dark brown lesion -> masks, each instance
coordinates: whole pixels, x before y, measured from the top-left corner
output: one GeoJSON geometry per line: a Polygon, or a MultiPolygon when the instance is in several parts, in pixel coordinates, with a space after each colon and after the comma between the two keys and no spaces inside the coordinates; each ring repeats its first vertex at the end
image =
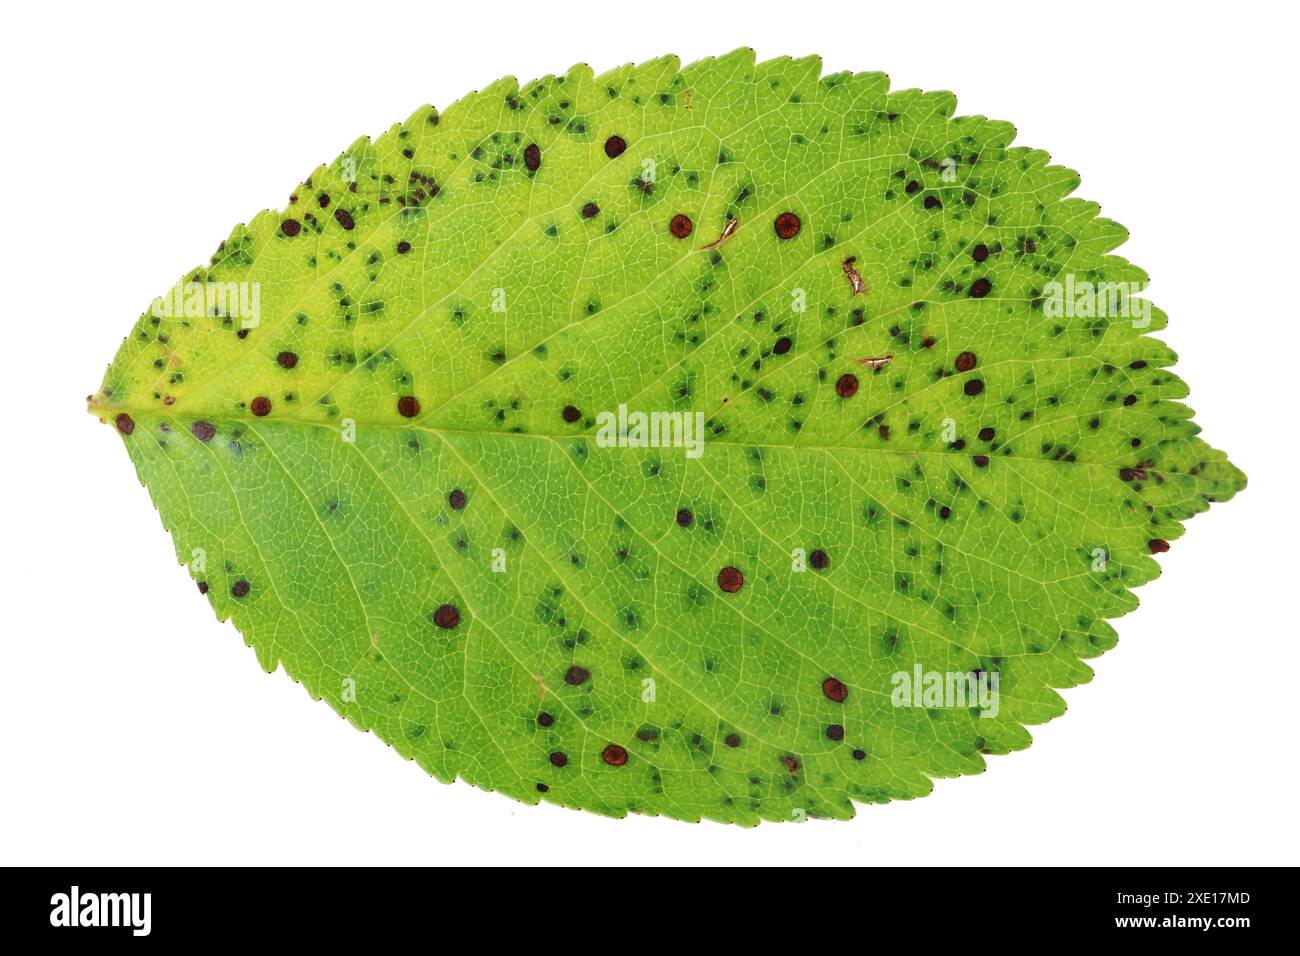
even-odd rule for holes
{"type": "Polygon", "coordinates": [[[1148,470],[1153,463],[1151,460],[1144,460],[1137,462],[1133,467],[1120,467],[1119,474],[1122,480],[1127,481],[1145,481],[1148,477],[1148,470]]]}
{"type": "Polygon", "coordinates": [[[841,266],[850,283],[853,296],[866,294],[869,290],[866,282],[856,270],[855,265],[857,257],[851,256],[842,262],[841,266]]]}

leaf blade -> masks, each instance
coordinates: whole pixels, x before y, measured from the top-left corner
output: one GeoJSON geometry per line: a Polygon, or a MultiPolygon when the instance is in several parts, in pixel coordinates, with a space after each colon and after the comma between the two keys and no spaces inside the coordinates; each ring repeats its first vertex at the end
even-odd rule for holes
{"type": "Polygon", "coordinates": [[[1244,476],[1196,436],[1170,350],[1128,322],[1058,323],[1042,314],[1042,277],[1070,270],[1105,281],[1145,281],[1144,273],[1110,253],[1126,233],[1070,194],[1079,178],[1039,152],[1011,146],[1009,125],[954,115],[951,94],[890,93],[881,74],[821,77],[817,60],[758,63],[741,51],[682,69],[672,58],[595,77],[584,67],[522,87],[506,79],[440,113],[426,107],[374,144],[363,141],[300,186],[290,207],[234,230],[203,281],[258,283],[268,321],[243,330],[232,317],[142,317],[91,405],[105,420],[131,415],[127,447],[185,562],[202,547],[217,615],[233,618],[268,670],[281,662],[296,681],[437,777],[614,815],[632,811],[739,822],[853,814],[853,803],[921,796],[935,777],[982,771],[985,756],[1028,746],[1025,728],[1064,710],[1057,689],[1090,679],[1085,660],[1115,643],[1108,619],[1135,607],[1131,589],[1158,573],[1150,541],[1176,539],[1183,520],[1244,486],[1244,476]],[[596,415],[622,405],[705,414],[707,454],[600,447],[596,415]],[[996,670],[1003,680],[1000,715],[893,706],[890,682],[917,664],[946,673],[996,670]],[[826,566],[791,573],[794,549],[825,555],[826,566]],[[772,223],[785,210],[799,213],[799,228],[786,240],[772,223]],[[724,568],[739,568],[745,583],[731,593],[717,584],[724,568]],[[677,213],[693,219],[688,242],[668,228],[677,213]],[[840,702],[821,689],[829,676],[851,688],[840,702]],[[1089,571],[1096,546],[1106,551],[1108,572],[1089,571]],[[458,608],[453,628],[437,623],[444,604],[458,608]],[[792,290],[804,290],[808,311],[791,311],[792,290]],[[942,159],[954,157],[960,180],[945,180],[942,159]],[[847,255],[866,292],[846,280],[847,255]],[[893,354],[877,369],[858,359],[893,354]],[[611,157],[606,133],[626,141],[611,157]]]}

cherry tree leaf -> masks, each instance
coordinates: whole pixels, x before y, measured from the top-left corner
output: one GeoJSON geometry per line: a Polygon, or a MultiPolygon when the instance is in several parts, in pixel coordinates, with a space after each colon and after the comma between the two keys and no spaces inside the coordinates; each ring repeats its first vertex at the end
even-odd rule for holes
{"type": "Polygon", "coordinates": [[[817,58],[756,63],[748,50],[682,67],[674,57],[596,75],[585,65],[523,85],[508,77],[442,111],[426,106],[376,140],[361,139],[294,189],[287,207],[236,227],[211,259],[150,305],[120,349],[89,408],[117,429],[187,567],[221,619],[232,619],[267,671],[277,668],[439,779],[616,816],[630,812],[735,822],[852,816],[854,804],[926,795],[935,778],[982,772],[987,757],[1027,747],[1027,729],[1064,711],[1060,690],[1089,680],[1087,660],[1115,645],[1110,619],[1125,614],[1188,518],[1245,486],[1244,476],[1197,435],[1170,349],[1152,336],[1167,320],[1141,293],[1146,274],[1112,253],[1126,232],[1074,193],[1078,175],[1013,142],[1009,123],[956,115],[952,94],[890,90],[883,74],[822,74],[817,58]]]}

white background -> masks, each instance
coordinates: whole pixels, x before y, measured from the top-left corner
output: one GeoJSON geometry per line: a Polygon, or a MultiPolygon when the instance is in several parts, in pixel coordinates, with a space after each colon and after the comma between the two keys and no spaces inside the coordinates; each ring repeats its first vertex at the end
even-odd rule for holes
{"type": "Polygon", "coordinates": [[[1285,4],[1072,4],[666,3],[386,3],[89,5],[21,4],[7,7],[3,89],[3,318],[0,360],[3,535],[0,679],[0,863],[200,863],[863,863],[896,865],[1297,863],[1297,695],[1300,673],[1294,550],[1300,505],[1293,485],[1298,385],[1295,28],[1285,4]],[[83,410],[119,343],[148,302],[209,254],[233,223],[284,203],[292,185],[363,133],[377,134],[427,100],[441,106],[510,72],[525,81],[584,60],[598,71],[673,51],[686,62],[747,44],[764,57],[820,53],[827,71],[884,69],[895,86],[955,90],[960,110],[1016,121],[1020,143],[1041,147],[1083,175],[1081,193],[1132,230],[1122,253],[1148,270],[1206,438],[1229,451],[1252,483],[1236,500],[1197,518],[1162,561],[1164,576],[1141,589],[1142,608],[1118,622],[1120,646],[1095,663],[1095,681],[1065,693],[1070,713],[1038,729],[1029,751],[991,759],[983,777],[939,782],[928,799],[860,809],[854,821],[732,827],[643,818],[616,821],[436,783],[278,675],[264,675],[232,626],[218,623],[181,566],[116,436],[83,410]]]}

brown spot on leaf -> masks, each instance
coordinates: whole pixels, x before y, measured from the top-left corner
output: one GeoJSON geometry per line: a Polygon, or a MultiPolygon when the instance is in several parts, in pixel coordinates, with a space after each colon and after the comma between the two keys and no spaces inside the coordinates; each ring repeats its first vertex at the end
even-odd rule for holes
{"type": "Polygon", "coordinates": [[[865,294],[868,290],[866,284],[855,268],[856,257],[849,257],[842,262],[842,269],[848,278],[853,296],[865,294]]]}
{"type": "Polygon", "coordinates": [[[573,405],[567,405],[563,408],[561,413],[563,421],[570,424],[577,422],[581,417],[581,411],[573,405]]]}
{"type": "Polygon", "coordinates": [[[626,149],[627,145],[624,139],[616,134],[608,138],[604,144],[604,151],[607,157],[611,159],[616,158],[622,154],[626,149]]]}
{"type": "Polygon", "coordinates": [[[828,676],[822,683],[822,690],[825,696],[830,700],[837,703],[841,703],[846,699],[848,692],[848,688],[838,679],[832,676],[828,676]]]}
{"type": "Polygon", "coordinates": [[[717,583],[721,590],[727,593],[736,593],[741,589],[744,583],[744,578],[742,572],[733,566],[726,566],[718,573],[717,583]]]}
{"type": "Polygon", "coordinates": [[[540,167],[541,161],[541,152],[540,148],[537,144],[533,143],[527,146],[524,151],[524,161],[526,168],[530,171],[535,171],[540,167]]]}
{"type": "Polygon", "coordinates": [[[191,426],[191,432],[193,436],[202,442],[208,442],[213,438],[216,432],[215,426],[206,421],[195,421],[191,426]]]}
{"type": "Polygon", "coordinates": [[[244,579],[239,579],[231,586],[231,594],[236,598],[244,598],[249,592],[251,587],[248,581],[244,579]]]}
{"type": "Polygon", "coordinates": [[[669,224],[669,231],[675,238],[684,239],[688,237],[693,231],[693,224],[691,219],[686,215],[679,213],[672,217],[669,224]]]}
{"type": "Polygon", "coordinates": [[[448,603],[444,603],[437,608],[434,613],[433,618],[434,623],[440,628],[445,629],[453,629],[459,624],[460,618],[460,613],[457,607],[448,603]]]}
{"type": "Polygon", "coordinates": [[[353,217],[348,211],[340,207],[336,207],[334,214],[335,220],[346,230],[350,231],[354,228],[355,224],[353,217]]]}
{"type": "Polygon", "coordinates": [[[281,223],[281,229],[284,234],[289,237],[294,237],[301,231],[301,225],[296,219],[288,218],[281,223]]]}
{"type": "Polygon", "coordinates": [[[298,355],[291,351],[281,351],[276,358],[277,363],[286,370],[295,368],[298,361],[298,355]]]}
{"type": "Polygon", "coordinates": [[[784,240],[791,239],[799,233],[801,226],[800,218],[794,212],[783,212],[777,216],[774,222],[774,229],[778,237],[784,240]]]}
{"type": "Polygon", "coordinates": [[[702,250],[710,250],[719,247],[731,237],[735,233],[739,226],[739,222],[738,218],[729,218],[722,231],[719,238],[701,248],[702,250]]]}
{"type": "Polygon", "coordinates": [[[626,749],[619,745],[611,743],[604,748],[601,755],[604,762],[608,765],[618,767],[625,765],[628,760],[628,753],[626,749]]]}
{"type": "Polygon", "coordinates": [[[1163,539],[1151,539],[1148,543],[1151,554],[1167,552],[1170,548],[1169,542],[1163,539]]]}
{"type": "Polygon", "coordinates": [[[557,768],[562,768],[566,766],[568,761],[567,755],[562,752],[558,751],[550,754],[549,760],[552,765],[557,768]]]}
{"type": "Polygon", "coordinates": [[[119,432],[125,435],[131,435],[135,429],[135,425],[134,421],[128,413],[119,413],[115,418],[114,423],[119,432]]]}
{"type": "Polygon", "coordinates": [[[397,404],[397,410],[402,417],[409,418],[414,418],[420,413],[420,402],[413,396],[407,395],[399,398],[397,404]]]}
{"type": "Polygon", "coordinates": [[[456,488],[451,491],[448,496],[448,502],[451,508],[458,510],[463,509],[467,503],[467,495],[462,489],[456,488]]]}
{"type": "Polygon", "coordinates": [[[258,396],[253,399],[249,406],[252,414],[258,417],[264,417],[270,413],[272,406],[270,399],[264,396],[258,396]]]}
{"type": "Polygon", "coordinates": [[[573,665],[567,670],[564,676],[565,683],[571,686],[579,686],[587,681],[590,677],[590,670],[577,665],[573,665]]]}
{"type": "Polygon", "coordinates": [[[955,367],[958,372],[967,372],[976,367],[977,361],[975,354],[969,351],[964,351],[958,355],[954,363],[955,367]]]}
{"type": "Polygon", "coordinates": [[[840,397],[845,399],[850,398],[856,393],[859,387],[859,381],[857,377],[850,373],[846,373],[837,380],[835,388],[837,393],[840,397]]]}
{"type": "Polygon", "coordinates": [[[796,774],[800,768],[800,763],[798,759],[792,755],[786,755],[780,756],[779,760],[783,766],[787,769],[790,774],[796,774]]]}
{"type": "Polygon", "coordinates": [[[838,724],[831,724],[826,727],[825,734],[827,738],[833,741],[842,741],[845,733],[843,726],[838,724]]]}
{"type": "Polygon", "coordinates": [[[972,284],[969,290],[969,295],[973,298],[984,298],[991,290],[991,281],[982,277],[975,280],[972,284]]]}

